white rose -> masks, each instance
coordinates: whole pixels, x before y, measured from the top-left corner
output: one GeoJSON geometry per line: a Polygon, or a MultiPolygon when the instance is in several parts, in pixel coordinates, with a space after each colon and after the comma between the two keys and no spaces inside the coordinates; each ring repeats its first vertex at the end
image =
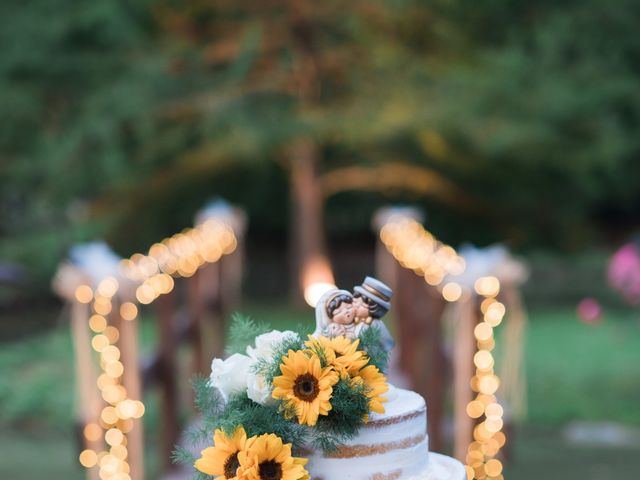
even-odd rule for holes
{"type": "Polygon", "coordinates": [[[247,378],[247,389],[248,397],[255,402],[264,405],[273,405],[277,402],[272,397],[272,391],[266,383],[264,376],[250,371],[247,378]]]}
{"type": "Polygon", "coordinates": [[[212,362],[211,369],[210,384],[219,390],[226,401],[231,394],[243,392],[247,387],[247,378],[251,362],[251,359],[245,355],[239,354],[234,354],[225,360],[215,358],[212,362]]]}
{"type": "Polygon", "coordinates": [[[255,348],[250,346],[247,347],[247,354],[254,360],[259,360],[261,359],[272,360],[276,347],[284,340],[288,337],[297,337],[297,333],[290,331],[284,331],[282,332],[276,330],[260,335],[255,340],[255,348]]]}

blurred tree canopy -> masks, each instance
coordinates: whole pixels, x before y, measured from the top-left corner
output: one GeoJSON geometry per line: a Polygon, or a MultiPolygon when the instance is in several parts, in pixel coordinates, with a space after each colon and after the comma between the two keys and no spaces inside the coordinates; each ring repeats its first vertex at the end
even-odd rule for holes
{"type": "Polygon", "coordinates": [[[631,0],[534,1],[514,0],[270,1],[226,0],[95,0],[87,3],[64,0],[3,1],[0,7],[0,216],[0,257],[35,266],[45,279],[71,242],[104,236],[125,255],[192,223],[193,212],[215,194],[248,208],[253,230],[278,236],[288,227],[291,143],[300,138],[311,139],[319,150],[319,184],[327,206],[327,226],[332,234],[365,232],[374,208],[392,201],[412,202],[426,207],[430,228],[448,242],[508,240],[515,248],[542,246],[575,249],[634,229],[640,218],[640,90],[638,86],[640,67],[640,4],[631,0]]]}

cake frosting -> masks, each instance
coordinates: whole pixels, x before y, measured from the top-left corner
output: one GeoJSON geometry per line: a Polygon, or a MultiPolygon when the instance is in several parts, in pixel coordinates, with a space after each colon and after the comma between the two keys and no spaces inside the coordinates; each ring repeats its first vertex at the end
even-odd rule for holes
{"type": "Polygon", "coordinates": [[[462,480],[465,476],[461,465],[454,461],[450,466],[450,474],[443,472],[442,458],[429,453],[427,429],[427,412],[425,400],[415,392],[391,387],[387,395],[388,401],[385,405],[385,414],[372,414],[369,420],[356,437],[347,442],[335,452],[327,453],[316,451],[309,452],[307,468],[313,480],[462,480]],[[430,462],[433,457],[436,462],[430,462]]]}

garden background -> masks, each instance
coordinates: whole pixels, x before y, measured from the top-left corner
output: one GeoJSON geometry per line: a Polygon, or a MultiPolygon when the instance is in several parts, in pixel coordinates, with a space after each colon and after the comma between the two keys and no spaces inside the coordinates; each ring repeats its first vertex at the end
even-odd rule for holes
{"type": "MultiPolygon", "coordinates": [[[[413,205],[426,211],[426,228],[449,245],[503,243],[530,265],[531,275],[523,290],[530,317],[525,345],[530,415],[515,431],[507,478],[616,479],[635,474],[640,446],[640,325],[638,308],[623,301],[605,282],[609,255],[636,235],[640,219],[640,36],[640,5],[630,0],[536,1],[505,0],[359,1],[132,1],[6,0],[0,6],[0,346],[0,478],[82,479],[72,425],[73,358],[66,311],[51,291],[51,278],[72,244],[101,238],[125,257],[193,223],[193,214],[210,199],[223,198],[247,211],[249,225],[242,311],[281,327],[311,319],[311,310],[298,302],[300,265],[308,252],[328,252],[338,285],[353,285],[372,270],[375,239],[370,220],[377,208],[392,204],[413,205]],[[604,313],[594,322],[581,322],[575,307],[585,297],[596,299],[604,313]]],[[[146,420],[150,445],[159,422],[151,393],[146,420]]],[[[143,348],[154,345],[153,318],[143,318],[143,348]]]]}

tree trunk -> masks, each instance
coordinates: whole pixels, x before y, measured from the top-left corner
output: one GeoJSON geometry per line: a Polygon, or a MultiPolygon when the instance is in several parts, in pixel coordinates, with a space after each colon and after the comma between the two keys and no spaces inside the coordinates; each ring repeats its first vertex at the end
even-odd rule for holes
{"type": "Polygon", "coordinates": [[[296,303],[300,303],[303,298],[305,287],[311,283],[323,281],[328,283],[333,279],[326,253],[326,244],[324,234],[324,212],[323,199],[318,180],[317,167],[319,154],[317,145],[311,139],[300,139],[293,144],[290,151],[292,208],[290,222],[293,259],[292,263],[293,271],[292,280],[296,282],[292,287],[292,300],[296,303]]]}
{"type": "MultiPolygon", "coordinates": [[[[294,302],[301,302],[305,287],[316,282],[333,283],[333,276],[327,256],[324,234],[323,196],[318,175],[318,168],[320,161],[320,149],[316,140],[308,137],[302,137],[295,140],[290,147],[289,158],[292,198],[291,219],[292,263],[293,271],[292,280],[296,282],[291,291],[294,302]]],[[[291,2],[289,6],[291,39],[294,52],[293,72],[293,80],[300,105],[304,108],[318,103],[320,99],[321,81],[320,68],[314,42],[315,26],[307,19],[308,12],[304,5],[298,2],[291,2]]]]}

